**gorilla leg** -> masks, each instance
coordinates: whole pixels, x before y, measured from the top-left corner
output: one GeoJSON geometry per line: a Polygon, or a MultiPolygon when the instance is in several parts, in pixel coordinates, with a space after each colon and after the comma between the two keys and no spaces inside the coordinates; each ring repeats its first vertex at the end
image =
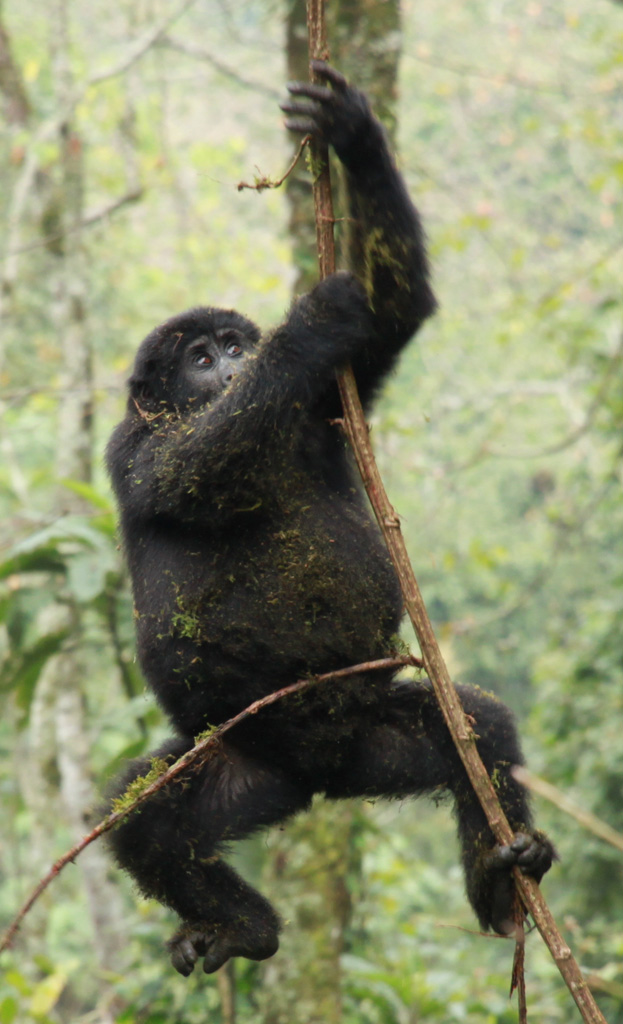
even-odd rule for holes
{"type": "MultiPolygon", "coordinates": [[[[110,842],[118,863],[132,875],[143,893],[171,907],[182,919],[182,925],[169,944],[173,965],[182,975],[190,974],[198,957],[203,957],[205,973],[211,973],[233,955],[259,960],[271,956],[278,949],[279,918],[268,901],[219,858],[223,845],[285,818],[308,805],[311,794],[286,778],[282,772],[239,752],[232,744],[220,743],[211,759],[198,770],[192,770],[160,791],[113,831],[110,842]]],[[[191,739],[173,740],[153,755],[171,763],[193,746],[191,739]]],[[[122,793],[130,781],[149,770],[150,757],[133,763],[125,777],[115,786],[115,793],[122,793]]]]}
{"type": "Polygon", "coordinates": [[[353,759],[335,774],[326,790],[327,797],[375,796],[396,797],[446,790],[454,796],[468,896],[483,928],[492,927],[503,935],[512,930],[512,910],[514,887],[511,870],[515,864],[539,881],[556,856],[553,846],[543,834],[532,830],[532,821],[525,790],[511,775],[511,765],[524,763],[513,719],[509,709],[494,697],[472,687],[457,687],[464,709],[473,721],[479,752],[517,839],[508,847],[498,846],[472,788],[440,710],[430,682],[420,683],[397,683],[390,694],[381,719],[360,730],[353,759]]]}

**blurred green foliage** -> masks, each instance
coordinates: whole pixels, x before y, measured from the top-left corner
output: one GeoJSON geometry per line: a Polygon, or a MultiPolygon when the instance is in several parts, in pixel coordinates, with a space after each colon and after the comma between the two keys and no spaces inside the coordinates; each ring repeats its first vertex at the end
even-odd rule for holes
{"type": "MultiPolygon", "coordinates": [[[[384,478],[401,516],[414,564],[453,675],[498,691],[518,711],[531,767],[623,832],[623,576],[621,284],[623,8],[615,3],[454,0],[436,5],[404,1],[399,138],[402,165],[427,226],[441,311],[407,354],[374,419],[374,437],[384,478]]],[[[141,199],[93,221],[84,239],[89,321],[95,359],[96,454],[93,486],[66,482],[67,508],[59,500],[54,468],[57,412],[63,400],[60,337],[54,319],[52,230],[59,171],[58,144],[41,129],[55,114],[55,72],[50,52],[51,4],[5,3],[3,14],[33,109],[31,124],[1,126],[1,221],[9,226],[30,154],[39,168],[21,216],[17,273],[5,295],[2,325],[0,464],[1,769],[0,914],[8,921],[39,875],[72,841],[60,812],[43,840],[22,782],[40,671],[69,637],[45,612],[52,600],[78,608],[92,772],[102,782],[126,758],[156,744],[167,728],[143,686],[133,659],[132,612],[100,453],[123,404],[123,386],[138,340],[161,319],[198,302],[234,306],[266,325],[278,321],[289,300],[292,271],[282,193],[237,191],[236,184],[259,172],[279,177],[289,158],[275,100],[282,88],[282,10],[259,0],[190,7],[170,33],[211,56],[203,60],[161,44],[150,48],[124,73],[87,87],[88,77],[122,62],[133,41],[173,9],[73,5],[71,60],[80,96],[75,119],[85,148],[86,208],[96,213],[123,195],[133,160],[143,189],[141,199]]],[[[358,837],[363,873],[352,881],[353,920],[343,967],[344,1024],[413,1024],[416,1020],[500,1024],[517,1020],[507,996],[512,950],[500,940],[479,938],[465,901],[449,809],[406,805],[364,807],[358,837]]],[[[188,1024],[224,1020],[218,982],[198,975],[184,981],[167,968],[161,945],[170,925],[166,911],[137,898],[126,879],[118,879],[126,910],[121,968],[104,979],[96,970],[84,893],[69,868],[28,919],[0,978],[0,1024],[71,1024],[96,1020],[124,1024],[188,1024]]],[[[595,974],[596,990],[609,1023],[623,1022],[623,863],[621,855],[539,800],[538,819],[557,840],[562,859],[545,882],[545,892],[584,967],[595,974]]],[[[531,1019],[544,1024],[580,1020],[552,962],[535,935],[529,940],[527,978],[531,1019]]],[[[241,962],[235,967],[239,1022],[258,1020],[258,992],[270,990],[270,967],[241,962]]],[[[270,835],[237,851],[249,878],[257,880],[270,835]]],[[[53,757],[47,774],[52,794],[58,785],[53,757]]],[[[280,956],[289,956],[287,925],[280,956]]]]}

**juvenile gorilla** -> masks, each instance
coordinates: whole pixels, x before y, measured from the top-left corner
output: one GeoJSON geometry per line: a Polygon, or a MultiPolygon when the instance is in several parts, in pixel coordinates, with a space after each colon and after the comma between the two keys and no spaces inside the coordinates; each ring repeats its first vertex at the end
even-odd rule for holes
{"type": "MultiPolygon", "coordinates": [[[[120,509],[123,542],[132,575],[141,666],[177,733],[156,755],[170,763],[192,747],[194,736],[293,680],[388,656],[401,621],[402,605],[397,579],[334,421],[341,413],[334,371],[350,361],[366,409],[406,343],[435,308],[419,219],[365,96],[325,64],[315,64],[326,85],[291,84],[287,128],[320,136],[331,144],[345,169],[350,208],[350,272],[331,276],[294,304],[285,322],[266,338],[238,312],[198,307],[165,322],[144,339],[136,359],[125,420],[115,430],[108,449],[108,463],[120,509]]],[[[111,841],[118,862],[132,874],[142,891],[176,910],[183,923],[169,944],[174,967],[186,976],[200,957],[208,974],[235,955],[262,960],[278,950],[279,918],[269,903],[219,858],[225,845],[307,808],[315,792],[331,798],[415,795],[445,789],[454,796],[469,898],[483,927],[505,932],[510,928],[513,864],[540,880],[553,858],[551,843],[533,828],[524,793],[509,771],[522,757],[509,710],[477,689],[460,688],[465,710],[475,721],[479,750],[518,837],[510,847],[498,848],[470,786],[427,681],[404,683],[377,672],[314,688],[269,707],[231,731],[207,764],[163,790],[115,831],[111,841]]],[[[150,766],[143,758],[116,785],[117,794],[150,766]]]]}

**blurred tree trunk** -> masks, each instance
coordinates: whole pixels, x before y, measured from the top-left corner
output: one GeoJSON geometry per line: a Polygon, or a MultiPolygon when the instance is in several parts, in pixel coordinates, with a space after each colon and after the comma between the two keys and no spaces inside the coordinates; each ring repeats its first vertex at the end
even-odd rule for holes
{"type": "Polygon", "coordinates": [[[27,122],[30,114],[30,104],[20,69],[13,56],[10,39],[3,20],[3,6],[0,2],[0,93],[3,97],[6,122],[10,125],[24,126],[27,122]]]}
{"type": "MultiPolygon", "coordinates": [[[[84,184],[84,170],[81,138],[72,123],[73,112],[59,126],[60,171],[58,196],[61,237],[54,259],[57,265],[53,281],[55,318],[63,355],[63,375],[62,390],[65,394],[59,413],[57,443],[57,478],[90,482],[92,470],[92,355],[87,323],[85,257],[82,235],[84,184]]],[[[81,626],[77,609],[68,602],[66,607],[73,643],[47,667],[55,679],[57,756],[61,793],[69,821],[77,837],[84,833],[94,800],[88,755],[89,747],[83,694],[84,668],[79,655],[81,626]]],[[[120,945],[122,915],[119,892],[108,880],[108,863],[101,843],[90,848],[80,862],[92,924],[94,942],[100,968],[114,970],[120,945]]],[[[57,0],[54,20],[56,33],[53,57],[57,108],[71,110],[73,82],[70,64],[69,17],[65,0],[57,0]]],[[[80,511],[80,499],[72,498],[73,509],[80,511]]],[[[67,493],[61,499],[67,508],[67,493]]]]}
{"type": "MultiPolygon", "coordinates": [[[[332,804],[317,800],[310,813],[299,817],[280,834],[271,838],[266,888],[286,921],[280,953],[265,967],[264,984],[259,997],[262,1024],[335,1024],[342,1020],[341,955],[348,947],[348,931],[361,870],[359,840],[365,815],[359,803],[332,804]]],[[[327,6],[332,63],[367,91],[390,133],[394,135],[396,88],[400,41],[398,0],[340,0],[327,6]]],[[[302,167],[288,179],[291,235],[297,274],[295,292],[303,292],[313,286],[318,277],[315,233],[309,176],[302,167]]],[[[306,80],[309,76],[305,0],[292,0],[287,21],[287,78],[306,80]]]]}
{"type": "MultiPolygon", "coordinates": [[[[85,256],[82,239],[84,177],[81,139],[73,123],[72,97],[74,86],[69,59],[69,19],[65,0],[57,0],[50,22],[55,110],[67,112],[59,121],[56,139],[58,159],[53,169],[54,232],[50,234],[50,218],[42,220],[51,264],[49,280],[51,310],[62,354],[61,404],[58,411],[56,472],[59,480],[91,481],[92,462],[92,359],[87,326],[85,256]]],[[[25,797],[38,815],[45,801],[50,815],[50,796],[60,794],[65,815],[75,839],[87,832],[87,817],[95,802],[89,763],[90,744],[86,726],[84,686],[85,672],[80,655],[82,636],[80,614],[69,593],[62,593],[45,610],[45,618],[68,633],[64,649],[46,663],[37,684],[28,734],[25,769],[29,776],[25,797]]],[[[117,963],[123,919],[119,892],[108,880],[109,866],[102,847],[96,843],[77,862],[85,888],[97,961],[103,973],[113,971],[117,963]]],[[[59,484],[57,513],[85,511],[79,499],[59,484]]],[[[103,1008],[98,1019],[113,1022],[112,1010],[103,1008]]],[[[107,997],[102,983],[104,1004],[107,997]]],[[[58,801],[51,803],[53,813],[58,801]]]]}

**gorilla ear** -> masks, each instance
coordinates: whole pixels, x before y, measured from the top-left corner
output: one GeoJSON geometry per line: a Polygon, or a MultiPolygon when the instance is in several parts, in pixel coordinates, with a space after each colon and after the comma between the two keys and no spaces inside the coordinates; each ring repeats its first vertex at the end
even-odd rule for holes
{"type": "Polygon", "coordinates": [[[133,372],[128,381],[129,388],[132,393],[149,388],[149,383],[156,379],[156,371],[157,361],[154,357],[148,359],[136,360],[133,372]]]}
{"type": "Polygon", "coordinates": [[[135,371],[128,380],[128,388],[129,392],[128,407],[129,411],[140,414],[144,412],[154,414],[161,411],[164,398],[157,370],[158,361],[154,359],[147,359],[141,363],[140,369],[135,366],[135,371]]]}

